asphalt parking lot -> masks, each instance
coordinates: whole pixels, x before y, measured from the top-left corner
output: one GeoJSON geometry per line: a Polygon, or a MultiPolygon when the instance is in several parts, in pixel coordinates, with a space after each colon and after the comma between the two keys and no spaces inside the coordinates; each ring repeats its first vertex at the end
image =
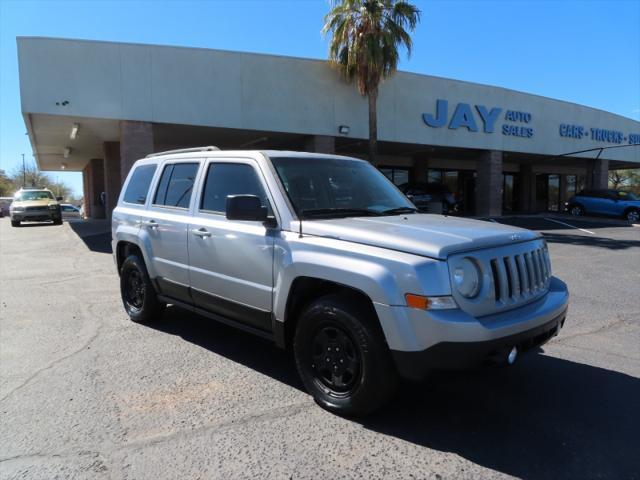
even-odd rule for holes
{"type": "Polygon", "coordinates": [[[120,303],[118,282],[105,233],[84,223],[11,228],[6,217],[0,220],[0,288],[1,300],[0,347],[0,478],[119,478],[142,479],[179,478],[436,478],[640,478],[640,228],[567,218],[569,226],[539,218],[499,220],[541,230],[549,241],[554,273],[568,283],[572,296],[568,320],[560,335],[538,351],[523,357],[514,367],[435,375],[421,385],[404,385],[397,399],[387,409],[365,420],[347,420],[322,411],[303,390],[289,355],[260,339],[170,307],[159,322],[148,327],[129,322],[120,303]]]}

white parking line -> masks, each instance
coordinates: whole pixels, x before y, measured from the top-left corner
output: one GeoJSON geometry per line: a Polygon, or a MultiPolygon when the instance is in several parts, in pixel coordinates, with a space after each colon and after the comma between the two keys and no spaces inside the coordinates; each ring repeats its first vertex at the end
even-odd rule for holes
{"type": "Polygon", "coordinates": [[[583,229],[567,223],[550,218],[544,217],[545,220],[559,224],[570,227],[570,228],[577,229],[586,233],[590,234],[595,235],[595,233],[589,230],[583,229]]]}

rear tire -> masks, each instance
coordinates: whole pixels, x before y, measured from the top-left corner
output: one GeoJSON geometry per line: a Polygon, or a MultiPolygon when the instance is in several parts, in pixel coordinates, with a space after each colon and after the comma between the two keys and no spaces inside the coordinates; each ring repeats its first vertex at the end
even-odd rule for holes
{"type": "Polygon", "coordinates": [[[166,306],[167,305],[158,299],[155,289],[148,275],[144,262],[139,256],[134,254],[127,257],[122,264],[120,275],[120,281],[121,295],[124,307],[131,320],[137,323],[149,323],[160,318],[166,306]]]}
{"type": "Polygon", "coordinates": [[[11,220],[11,226],[14,227],[20,227],[21,225],[21,221],[19,220],[11,220]]]}
{"type": "Polygon", "coordinates": [[[573,216],[582,216],[586,213],[584,209],[581,205],[575,204],[569,206],[569,213],[573,216]]]}
{"type": "Polygon", "coordinates": [[[373,310],[366,302],[339,295],[327,295],[314,301],[303,310],[298,321],[293,344],[296,365],[300,376],[307,390],[321,407],[340,415],[359,416],[368,414],[381,407],[392,399],[397,389],[398,376],[389,351],[373,310]]]}
{"type": "Polygon", "coordinates": [[[57,218],[59,219],[54,219],[53,222],[54,225],[62,225],[63,223],[63,222],[62,218],[57,218]]]}

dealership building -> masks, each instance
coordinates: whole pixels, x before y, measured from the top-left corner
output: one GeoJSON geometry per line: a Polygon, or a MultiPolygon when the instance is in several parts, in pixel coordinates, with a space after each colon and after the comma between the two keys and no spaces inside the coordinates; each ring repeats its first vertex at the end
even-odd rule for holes
{"type": "MultiPolygon", "coordinates": [[[[86,213],[93,218],[109,217],[132,162],[153,152],[213,144],[221,149],[248,150],[274,149],[330,153],[366,158],[368,143],[368,105],[353,85],[347,84],[327,61],[206,49],[34,37],[17,38],[22,112],[38,167],[46,171],[82,171],[86,213]]],[[[400,71],[381,85],[378,107],[379,168],[395,183],[445,183],[460,199],[464,213],[471,215],[499,215],[504,213],[558,211],[566,199],[583,187],[606,188],[608,169],[640,168],[640,122],[611,113],[572,103],[486,85],[400,71]]]]}

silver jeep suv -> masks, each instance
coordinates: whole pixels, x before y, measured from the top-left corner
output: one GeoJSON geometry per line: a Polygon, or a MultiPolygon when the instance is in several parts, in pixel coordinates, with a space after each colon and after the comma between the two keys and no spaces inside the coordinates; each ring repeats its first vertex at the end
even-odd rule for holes
{"type": "Polygon", "coordinates": [[[113,249],[120,280],[122,299],[128,315],[136,322],[151,322],[159,318],[164,307],[169,303],[272,340],[280,346],[292,348],[303,384],[322,407],[341,414],[362,415],[377,409],[392,397],[399,378],[422,379],[430,369],[462,368],[492,359],[512,363],[520,352],[540,345],[558,333],[564,323],[569,299],[566,284],[552,276],[547,245],[538,233],[487,222],[419,213],[411,202],[373,166],[363,160],[331,155],[273,151],[219,151],[215,146],[153,154],[135,163],[122,189],[112,224],[113,249]]]}

